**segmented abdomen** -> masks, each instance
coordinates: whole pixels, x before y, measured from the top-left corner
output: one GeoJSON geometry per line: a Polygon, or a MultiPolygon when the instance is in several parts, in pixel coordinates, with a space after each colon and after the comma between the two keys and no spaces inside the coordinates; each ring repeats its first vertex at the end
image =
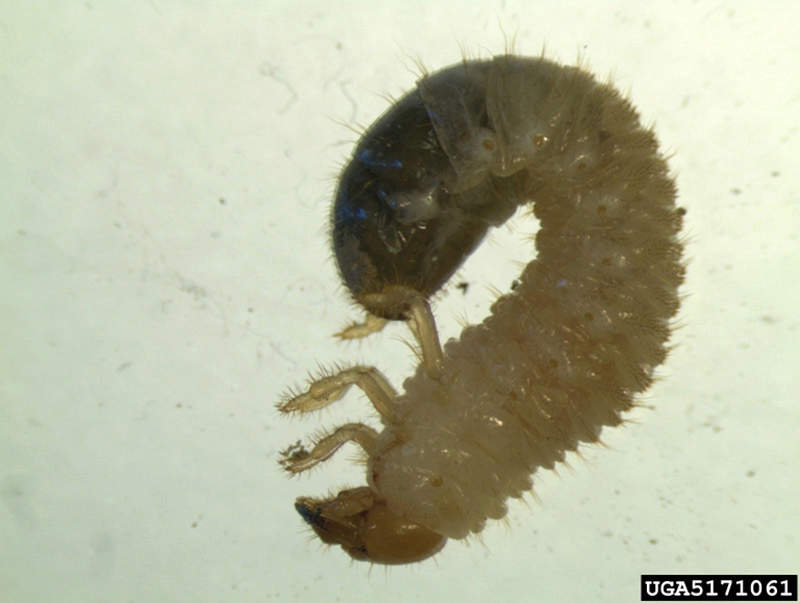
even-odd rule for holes
{"type": "MultiPolygon", "coordinates": [[[[508,204],[507,194],[515,194],[518,203],[530,204],[541,225],[536,238],[537,257],[524,270],[514,291],[498,299],[485,322],[466,328],[459,339],[446,343],[443,376],[432,380],[421,368],[405,382],[405,394],[398,399],[402,422],[387,426],[380,437],[379,451],[371,460],[371,483],[393,511],[449,537],[460,538],[482,529],[486,519],[505,516],[505,498],[519,496],[531,488],[531,474],[539,467],[550,468],[581,442],[596,442],[603,426],[620,424],[620,414],[632,407],[634,395],[651,385],[653,369],[664,360],[672,318],[680,305],[677,290],[684,276],[679,239],[683,211],[675,207],[675,188],[652,132],[642,127],[632,106],[610,86],[597,83],[587,72],[538,59],[499,57],[490,62],[475,62],[474,77],[484,79],[489,130],[462,131],[463,139],[442,146],[447,150],[483,145],[481,160],[490,166],[488,178],[504,179],[504,187],[484,187],[505,196],[485,203],[508,204]]],[[[430,103],[423,79],[419,89],[430,111],[430,103]]],[[[459,134],[437,125],[439,137],[459,134]]],[[[459,107],[444,112],[437,107],[435,114],[446,118],[459,107]]]]}

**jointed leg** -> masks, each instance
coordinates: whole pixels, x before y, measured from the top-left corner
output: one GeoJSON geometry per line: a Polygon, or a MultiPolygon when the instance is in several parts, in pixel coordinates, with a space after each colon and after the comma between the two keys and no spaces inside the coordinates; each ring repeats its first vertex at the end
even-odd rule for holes
{"type": "Polygon", "coordinates": [[[309,412],[323,408],[342,398],[348,389],[353,385],[359,387],[367,396],[373,405],[383,418],[391,423],[395,418],[391,403],[397,395],[395,391],[384,376],[375,367],[356,366],[332,375],[323,377],[312,382],[306,392],[293,397],[277,407],[282,412],[309,412]]]}
{"type": "Polygon", "coordinates": [[[408,325],[420,345],[422,351],[423,363],[429,377],[435,378],[441,375],[443,368],[443,355],[434,318],[428,302],[422,296],[412,300],[409,306],[408,325]]]}
{"type": "MultiPolygon", "coordinates": [[[[423,364],[428,375],[432,378],[437,378],[441,375],[443,368],[443,356],[434,318],[427,299],[419,292],[406,286],[389,286],[380,292],[366,294],[360,297],[358,301],[366,308],[374,308],[381,309],[388,315],[401,314],[408,324],[421,349],[423,364]]],[[[378,322],[384,319],[376,318],[378,322]]],[[[353,329],[360,325],[354,325],[353,329]]]]}
{"type": "Polygon", "coordinates": [[[337,338],[344,340],[364,338],[373,333],[378,332],[384,328],[388,322],[388,320],[367,312],[365,319],[362,323],[353,323],[346,327],[341,331],[335,334],[337,338]]]}
{"type": "Polygon", "coordinates": [[[343,444],[349,441],[355,442],[370,456],[375,453],[377,432],[369,426],[359,423],[350,423],[339,427],[333,433],[320,439],[309,453],[299,442],[282,451],[280,463],[286,470],[292,473],[300,473],[331,457],[343,444]]]}

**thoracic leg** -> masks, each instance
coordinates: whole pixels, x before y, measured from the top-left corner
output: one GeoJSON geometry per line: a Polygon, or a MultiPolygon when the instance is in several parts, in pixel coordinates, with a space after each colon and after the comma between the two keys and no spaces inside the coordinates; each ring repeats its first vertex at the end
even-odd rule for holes
{"type": "Polygon", "coordinates": [[[348,389],[353,385],[359,387],[367,396],[375,408],[386,421],[393,422],[395,417],[392,407],[392,402],[397,395],[395,391],[384,376],[375,367],[355,366],[335,374],[318,379],[310,383],[308,391],[293,397],[277,407],[282,412],[309,412],[323,408],[342,398],[348,389]]]}
{"type": "MultiPolygon", "coordinates": [[[[367,309],[378,309],[390,314],[401,314],[408,324],[421,349],[423,364],[428,375],[432,378],[437,378],[441,375],[443,368],[443,356],[433,315],[427,300],[422,294],[411,288],[403,286],[391,286],[378,293],[371,293],[361,296],[358,301],[367,309]]],[[[350,329],[357,330],[360,325],[356,325],[350,329]]],[[[343,333],[351,330],[347,328],[343,333]]]]}
{"type": "Polygon", "coordinates": [[[441,376],[443,365],[443,355],[434,318],[428,301],[421,297],[417,297],[409,302],[408,323],[409,327],[421,347],[424,366],[428,375],[433,378],[441,376]]]}
{"type": "Polygon", "coordinates": [[[378,332],[384,328],[389,320],[374,315],[367,312],[364,322],[360,323],[355,322],[345,328],[334,335],[342,340],[357,339],[366,337],[373,333],[378,332]]]}
{"type": "Polygon", "coordinates": [[[376,447],[377,432],[369,426],[359,423],[349,423],[339,427],[332,433],[318,440],[309,453],[299,442],[282,451],[280,463],[286,470],[292,473],[299,473],[309,469],[319,463],[328,459],[344,444],[351,441],[356,443],[370,456],[374,454],[376,447]]]}

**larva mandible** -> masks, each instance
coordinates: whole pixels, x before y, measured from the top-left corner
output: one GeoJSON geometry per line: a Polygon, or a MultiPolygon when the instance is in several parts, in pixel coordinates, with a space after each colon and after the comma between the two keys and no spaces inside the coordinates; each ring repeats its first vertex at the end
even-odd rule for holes
{"type": "Polygon", "coordinates": [[[399,395],[375,367],[355,366],[314,380],[305,392],[288,397],[278,408],[283,412],[309,412],[335,402],[354,384],[364,391],[380,415],[384,428],[380,433],[361,423],[348,423],[319,439],[310,451],[298,443],[282,452],[281,464],[291,473],[302,472],[330,457],[344,442],[356,442],[367,454],[367,486],[346,490],[326,499],[299,497],[294,507],[324,542],[340,545],[355,559],[388,564],[412,563],[437,553],[449,538],[462,538],[482,530],[488,518],[504,518],[507,497],[519,497],[532,488],[531,476],[538,467],[551,468],[581,442],[597,442],[602,427],[619,425],[621,413],[633,407],[633,396],[649,388],[654,368],[664,361],[684,270],[680,239],[683,211],[675,205],[676,190],[652,131],[641,126],[633,106],[611,86],[597,82],[587,72],[543,59],[504,55],[488,60],[468,60],[425,76],[364,133],[339,180],[332,216],[333,247],[341,276],[355,300],[367,310],[368,320],[345,331],[344,337],[360,337],[380,329],[387,319],[406,320],[421,348],[423,362],[399,395]],[[514,290],[493,303],[490,316],[441,347],[428,301],[484,237],[489,227],[503,223],[522,204],[530,204],[541,226],[536,238],[537,257],[524,269],[514,290]]]}

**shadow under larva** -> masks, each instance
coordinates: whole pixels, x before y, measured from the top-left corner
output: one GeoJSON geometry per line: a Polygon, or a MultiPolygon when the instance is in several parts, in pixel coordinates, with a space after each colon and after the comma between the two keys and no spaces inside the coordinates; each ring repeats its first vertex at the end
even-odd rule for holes
{"type": "Polygon", "coordinates": [[[437,553],[449,538],[462,538],[482,530],[487,519],[504,517],[507,497],[519,497],[532,488],[531,475],[540,467],[551,468],[582,442],[597,442],[602,426],[614,426],[652,381],[654,368],[664,361],[684,271],[679,240],[683,211],[675,205],[676,190],[652,131],[643,127],[632,105],[609,85],[600,83],[578,67],[562,66],[545,59],[506,55],[487,60],[468,60],[425,76],[364,133],[340,178],[332,214],[332,243],[340,273],[354,300],[367,311],[367,320],[340,333],[343,338],[362,337],[379,330],[387,320],[406,320],[422,351],[422,362],[399,394],[376,368],[356,365],[319,378],[278,406],[283,413],[307,413],[334,403],[354,384],[363,390],[382,418],[382,432],[361,423],[348,423],[318,439],[310,450],[297,443],[283,451],[281,463],[291,473],[302,472],[330,457],[344,442],[356,442],[367,455],[367,484],[328,498],[298,497],[294,507],[324,542],[341,545],[354,559],[390,564],[415,562],[437,553]],[[523,204],[539,219],[536,259],[525,267],[514,290],[496,301],[488,318],[441,346],[428,301],[478,245],[490,227],[503,223],[523,204]]]}

